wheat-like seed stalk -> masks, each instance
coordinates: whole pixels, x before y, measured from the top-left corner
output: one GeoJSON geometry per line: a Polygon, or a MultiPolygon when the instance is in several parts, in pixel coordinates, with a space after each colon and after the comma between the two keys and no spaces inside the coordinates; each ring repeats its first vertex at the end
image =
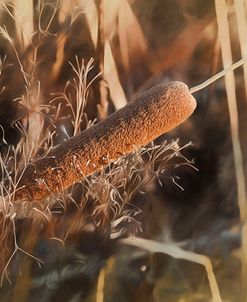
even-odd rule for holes
{"type": "Polygon", "coordinates": [[[101,169],[120,157],[148,143],[164,133],[169,131],[187,119],[193,112],[196,106],[196,102],[186,85],[180,82],[173,82],[168,84],[162,84],[154,87],[142,95],[134,102],[130,103],[104,120],[95,125],[51,150],[47,157],[39,159],[28,165],[19,183],[18,188],[13,194],[15,200],[20,200],[31,201],[40,200],[52,194],[65,189],[77,181],[101,169]]]}

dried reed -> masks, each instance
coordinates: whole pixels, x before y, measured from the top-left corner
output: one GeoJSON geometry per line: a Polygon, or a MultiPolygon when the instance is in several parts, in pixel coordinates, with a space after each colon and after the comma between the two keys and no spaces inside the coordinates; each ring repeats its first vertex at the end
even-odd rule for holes
{"type": "MultiPolygon", "coordinates": [[[[247,286],[246,288],[247,271],[246,267],[247,263],[247,254],[245,253],[247,245],[246,221],[247,215],[247,203],[245,181],[245,175],[243,165],[243,156],[242,154],[239,136],[239,125],[237,105],[235,86],[235,80],[233,72],[228,72],[225,76],[225,82],[227,97],[230,119],[230,124],[232,137],[233,153],[235,167],[235,171],[237,183],[238,205],[239,207],[241,220],[243,225],[242,232],[242,243],[243,247],[242,252],[242,266],[243,276],[242,281],[243,281],[242,285],[245,292],[245,299],[247,299],[247,286]]],[[[222,59],[224,68],[228,68],[232,63],[232,55],[230,38],[228,18],[228,9],[227,4],[225,0],[215,0],[215,4],[218,27],[218,34],[221,47],[222,59]]],[[[243,44],[241,44],[243,51],[243,44]]],[[[240,18],[239,22],[242,20],[240,18]]]]}

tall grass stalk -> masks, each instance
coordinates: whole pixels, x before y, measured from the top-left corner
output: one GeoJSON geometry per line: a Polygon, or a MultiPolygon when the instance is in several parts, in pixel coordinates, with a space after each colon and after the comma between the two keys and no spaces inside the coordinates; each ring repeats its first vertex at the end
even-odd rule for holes
{"type": "Polygon", "coordinates": [[[81,9],[84,13],[88,26],[88,30],[89,30],[92,41],[95,48],[97,47],[98,35],[98,28],[99,30],[98,24],[99,22],[98,17],[99,19],[97,7],[95,2],[90,0],[82,0],[78,2],[81,9]]]}
{"type": "Polygon", "coordinates": [[[120,82],[119,76],[116,64],[113,55],[111,47],[110,42],[109,40],[106,40],[105,45],[105,54],[104,73],[104,77],[106,81],[108,84],[112,101],[113,101],[114,105],[117,110],[123,107],[127,104],[127,100],[124,91],[120,82]]]}
{"type": "Polygon", "coordinates": [[[105,282],[106,268],[102,268],[99,274],[98,279],[97,285],[96,298],[96,302],[104,302],[104,292],[105,282]]]}
{"type": "MultiPolygon", "coordinates": [[[[247,29],[247,23],[245,5],[246,0],[234,0],[235,11],[236,15],[237,26],[239,38],[240,45],[241,51],[241,55],[242,57],[246,57],[247,55],[247,41],[246,37],[247,29]]],[[[244,75],[245,87],[246,97],[247,99],[247,64],[245,64],[243,65],[244,75]]]]}
{"type": "MultiPolygon", "coordinates": [[[[234,160],[237,185],[238,202],[240,213],[241,220],[243,224],[246,224],[247,212],[246,194],[245,181],[245,176],[243,166],[243,159],[239,137],[239,132],[238,134],[239,126],[236,95],[235,86],[235,80],[233,72],[230,72],[225,75],[225,82],[227,97],[229,111],[230,117],[230,123],[232,138],[233,150],[233,154],[234,160]]],[[[227,5],[225,0],[215,0],[215,4],[218,28],[218,35],[221,47],[222,59],[224,68],[228,68],[232,63],[232,57],[230,37],[229,29],[228,16],[228,10],[227,5]]],[[[247,301],[246,283],[247,277],[247,272],[246,268],[247,262],[247,254],[244,252],[247,244],[247,240],[246,225],[244,225],[242,229],[242,243],[244,248],[242,250],[242,270],[243,275],[242,284],[244,288],[245,292],[245,301],[247,301]]]]}
{"type": "Polygon", "coordinates": [[[15,16],[15,23],[16,27],[17,35],[21,44],[24,50],[30,43],[31,43],[33,31],[34,31],[33,18],[33,0],[26,0],[24,1],[14,0],[15,16]]]}

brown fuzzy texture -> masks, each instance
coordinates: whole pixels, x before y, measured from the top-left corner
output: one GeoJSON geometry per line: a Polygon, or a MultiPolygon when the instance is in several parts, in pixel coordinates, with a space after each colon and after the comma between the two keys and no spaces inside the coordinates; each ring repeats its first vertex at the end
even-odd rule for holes
{"type": "Polygon", "coordinates": [[[15,193],[15,200],[35,201],[40,200],[52,194],[67,188],[77,181],[101,169],[120,157],[150,142],[162,134],[171,130],[187,119],[192,114],[196,107],[196,102],[186,85],[180,82],[171,82],[173,83],[159,85],[152,88],[139,97],[136,101],[130,103],[104,120],[84,131],[53,149],[46,158],[39,159],[28,166],[19,184],[19,188],[15,193]]]}

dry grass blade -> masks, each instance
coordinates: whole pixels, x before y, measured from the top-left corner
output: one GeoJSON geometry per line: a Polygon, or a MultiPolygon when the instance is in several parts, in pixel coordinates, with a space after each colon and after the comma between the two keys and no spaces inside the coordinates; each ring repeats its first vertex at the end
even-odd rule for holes
{"type": "MultiPolygon", "coordinates": [[[[230,116],[230,122],[232,138],[233,148],[233,155],[234,159],[235,169],[237,184],[238,202],[240,213],[241,220],[243,224],[246,224],[247,214],[247,204],[245,182],[245,175],[243,167],[243,158],[238,134],[239,126],[238,116],[236,95],[235,86],[235,80],[233,72],[228,72],[225,77],[225,81],[228,105],[230,116]]],[[[227,16],[227,5],[225,0],[215,0],[216,13],[218,26],[218,31],[219,39],[221,47],[222,59],[224,68],[228,68],[232,63],[232,56],[230,39],[229,26],[227,16]]],[[[247,264],[247,254],[245,254],[245,249],[242,249],[242,259],[243,281],[242,285],[245,292],[245,298],[247,298],[247,286],[246,288],[247,270],[246,268],[247,264]]],[[[246,247],[247,243],[246,225],[242,229],[242,243],[244,247],[246,247]]]]}
{"type": "Polygon", "coordinates": [[[33,0],[27,0],[23,1],[15,0],[14,1],[16,28],[17,34],[20,42],[24,49],[31,43],[32,39],[32,35],[34,30],[33,23],[33,0]]]}
{"type": "Polygon", "coordinates": [[[117,0],[113,1],[111,0],[104,0],[104,19],[105,29],[104,27],[105,33],[105,37],[111,41],[113,37],[117,30],[117,29],[116,25],[119,8],[119,7],[121,4],[121,0],[117,0]]]}
{"type": "Polygon", "coordinates": [[[70,17],[71,11],[71,7],[75,6],[74,5],[74,1],[60,0],[60,4],[58,18],[59,23],[62,24],[66,20],[69,15],[70,17]]]}
{"type": "MultiPolygon", "coordinates": [[[[238,116],[236,96],[235,87],[235,80],[233,72],[228,72],[225,76],[226,90],[230,116],[231,127],[233,144],[235,165],[237,181],[238,189],[238,198],[241,214],[241,218],[243,219],[247,216],[246,197],[244,180],[245,178],[243,168],[243,161],[238,132],[238,116]]],[[[222,57],[223,63],[224,68],[229,68],[232,63],[232,57],[230,40],[229,27],[227,17],[227,8],[225,0],[215,0],[218,26],[219,38],[221,46],[222,57]]]]}
{"type": "Polygon", "coordinates": [[[118,32],[120,45],[120,49],[122,57],[123,64],[127,72],[130,68],[131,60],[132,57],[141,57],[146,58],[147,45],[145,39],[143,32],[137,19],[128,1],[126,0],[122,0],[118,8],[118,32]],[[130,34],[131,31],[131,36],[130,34]]]}
{"type": "Polygon", "coordinates": [[[127,104],[127,101],[121,84],[119,78],[117,69],[114,58],[112,53],[110,44],[109,40],[106,40],[105,45],[105,56],[104,71],[103,75],[109,86],[111,98],[115,107],[117,110],[123,107],[127,104]]]}
{"type": "Polygon", "coordinates": [[[169,243],[161,243],[151,240],[135,237],[131,237],[120,241],[124,244],[135,246],[146,250],[152,253],[163,253],[169,255],[174,258],[178,259],[182,259],[186,260],[203,265],[207,273],[209,283],[212,295],[212,301],[215,302],[222,302],[222,301],[219,289],[213,269],[212,264],[209,258],[203,255],[197,254],[193,252],[184,250],[178,247],[177,245],[169,243]]]}
{"type": "Polygon", "coordinates": [[[88,24],[88,28],[90,32],[91,37],[95,48],[96,49],[98,41],[98,14],[97,7],[94,1],[88,0],[79,0],[80,6],[83,12],[85,12],[85,16],[88,24]]]}
{"type": "MultiPolygon", "coordinates": [[[[104,25],[105,15],[104,6],[104,2],[103,0],[99,0],[96,2],[98,14],[98,29],[97,50],[97,55],[99,63],[99,69],[101,74],[104,74],[105,64],[105,36],[104,25]]],[[[99,119],[103,119],[107,117],[108,113],[108,92],[106,83],[104,78],[101,78],[99,82],[99,87],[100,101],[98,105],[97,103],[98,113],[99,119]]]]}
{"type": "Polygon", "coordinates": [[[55,81],[58,79],[60,72],[64,62],[65,54],[64,52],[66,43],[68,39],[67,35],[63,35],[65,34],[63,33],[57,36],[57,45],[56,58],[55,62],[52,67],[52,80],[55,81]]]}
{"type": "MultiPolygon", "coordinates": [[[[247,41],[246,37],[247,27],[246,10],[245,7],[246,1],[244,0],[234,0],[235,12],[236,14],[237,26],[239,37],[240,46],[241,50],[241,55],[242,57],[246,57],[247,55],[247,41]]],[[[247,98],[247,64],[243,64],[245,65],[243,66],[244,72],[245,88],[246,96],[246,100],[247,98]]]]}
{"type": "Polygon", "coordinates": [[[106,269],[104,268],[102,268],[98,277],[97,287],[96,296],[96,302],[104,302],[104,291],[105,279],[106,269]]]}

